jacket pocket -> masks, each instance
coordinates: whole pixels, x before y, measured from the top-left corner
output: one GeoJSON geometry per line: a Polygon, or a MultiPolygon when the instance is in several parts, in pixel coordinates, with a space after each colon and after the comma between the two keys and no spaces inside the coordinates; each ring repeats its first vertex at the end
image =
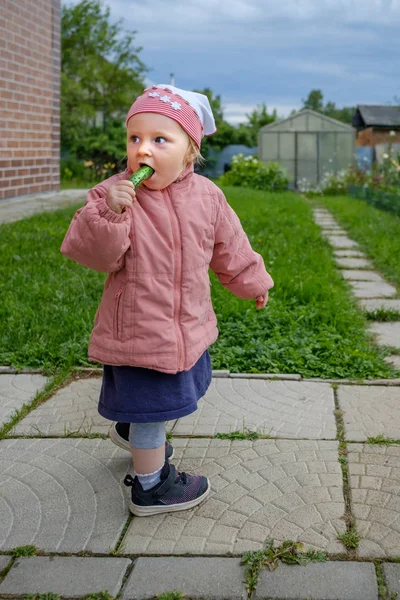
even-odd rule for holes
{"type": "Polygon", "coordinates": [[[114,300],[113,330],[114,336],[117,340],[122,340],[123,318],[123,295],[125,288],[125,284],[121,284],[121,285],[118,291],[115,295],[114,300]]]}

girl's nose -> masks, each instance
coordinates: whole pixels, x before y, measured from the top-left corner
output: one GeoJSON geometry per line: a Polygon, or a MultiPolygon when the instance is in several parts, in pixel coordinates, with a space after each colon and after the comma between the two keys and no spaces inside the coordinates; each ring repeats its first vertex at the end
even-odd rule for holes
{"type": "Polygon", "coordinates": [[[151,154],[150,145],[148,141],[144,140],[140,143],[137,152],[140,155],[149,155],[151,154]]]}

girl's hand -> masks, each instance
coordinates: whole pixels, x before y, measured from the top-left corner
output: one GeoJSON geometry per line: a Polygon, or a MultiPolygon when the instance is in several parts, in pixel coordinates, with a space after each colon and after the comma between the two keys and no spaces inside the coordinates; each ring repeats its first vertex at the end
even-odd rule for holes
{"type": "Polygon", "coordinates": [[[258,310],[264,308],[265,308],[266,305],[268,301],[268,291],[266,291],[264,295],[258,296],[255,301],[256,303],[256,309],[258,310]]]}
{"type": "Polygon", "coordinates": [[[134,184],[128,180],[122,180],[110,187],[107,193],[106,200],[108,206],[112,210],[118,214],[125,212],[126,208],[131,207],[136,197],[134,184]]]}

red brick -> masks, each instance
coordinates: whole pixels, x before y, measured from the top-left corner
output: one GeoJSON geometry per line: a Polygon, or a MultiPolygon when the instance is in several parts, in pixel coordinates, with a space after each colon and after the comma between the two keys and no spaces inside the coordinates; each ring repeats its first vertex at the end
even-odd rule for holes
{"type": "Polygon", "coordinates": [[[61,13],[60,0],[2,0],[0,23],[0,85],[2,92],[0,103],[1,120],[0,125],[0,199],[42,190],[59,189],[59,108],[60,100],[59,89],[60,67],[60,17],[61,13]]]}

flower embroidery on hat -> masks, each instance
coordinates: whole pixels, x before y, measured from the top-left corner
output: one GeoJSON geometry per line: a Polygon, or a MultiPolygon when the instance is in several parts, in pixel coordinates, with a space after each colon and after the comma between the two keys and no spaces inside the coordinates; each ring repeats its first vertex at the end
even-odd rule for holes
{"type": "Polygon", "coordinates": [[[175,102],[171,102],[171,107],[175,110],[181,110],[181,104],[179,102],[173,101],[175,102]]]}
{"type": "Polygon", "coordinates": [[[149,92],[149,97],[158,97],[161,95],[157,92],[151,92],[150,94],[149,92]]]}
{"type": "Polygon", "coordinates": [[[160,96],[160,100],[166,103],[170,103],[171,101],[170,97],[166,95],[162,96],[160,96]]]}

